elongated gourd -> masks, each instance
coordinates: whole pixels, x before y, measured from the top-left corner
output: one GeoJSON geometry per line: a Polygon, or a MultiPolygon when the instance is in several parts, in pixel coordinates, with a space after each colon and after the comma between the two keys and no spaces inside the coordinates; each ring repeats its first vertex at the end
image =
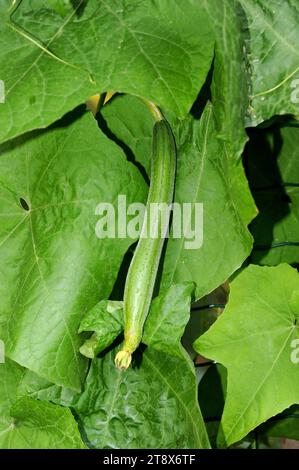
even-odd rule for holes
{"type": "Polygon", "coordinates": [[[150,307],[160,259],[165,238],[163,232],[165,221],[163,217],[163,211],[150,211],[154,203],[171,205],[173,198],[176,164],[176,151],[174,138],[170,127],[166,120],[161,117],[154,125],[153,134],[150,185],[141,235],[128,271],[125,287],[124,298],[124,343],[122,348],[116,356],[115,361],[117,367],[122,370],[128,368],[131,362],[132,354],[141,342],[144,324],[150,307]],[[157,228],[158,237],[151,236],[156,232],[150,230],[157,228]]]}

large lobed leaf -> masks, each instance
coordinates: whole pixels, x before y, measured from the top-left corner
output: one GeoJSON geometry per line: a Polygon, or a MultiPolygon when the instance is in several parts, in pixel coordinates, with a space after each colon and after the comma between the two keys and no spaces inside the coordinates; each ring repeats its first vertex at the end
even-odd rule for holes
{"type": "Polygon", "coordinates": [[[299,276],[296,270],[285,264],[275,267],[260,267],[252,265],[245,269],[231,284],[230,299],[225,311],[211,328],[195,342],[194,347],[200,353],[223,364],[228,369],[228,384],[225,404],[218,441],[220,446],[229,445],[239,440],[260,424],[295,403],[299,403],[299,377],[297,371],[296,352],[295,348],[299,339],[298,318],[299,296],[299,276]]]}
{"type": "Polygon", "coordinates": [[[252,223],[251,228],[255,241],[255,249],[251,256],[252,261],[259,264],[275,265],[281,262],[299,263],[299,234],[298,230],[299,220],[299,175],[297,159],[299,140],[299,127],[284,127],[274,126],[269,129],[255,129],[250,132],[251,137],[247,147],[247,158],[248,176],[259,212],[258,216],[252,223]]]}

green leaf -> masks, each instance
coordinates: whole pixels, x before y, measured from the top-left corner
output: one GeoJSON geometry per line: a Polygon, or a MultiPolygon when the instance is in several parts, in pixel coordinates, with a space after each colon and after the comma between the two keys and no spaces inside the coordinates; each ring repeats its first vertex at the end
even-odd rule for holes
{"type": "Polygon", "coordinates": [[[277,267],[260,267],[252,265],[245,269],[232,283],[229,303],[224,312],[211,328],[195,342],[194,347],[199,353],[223,364],[228,369],[228,382],[227,395],[221,425],[221,432],[218,437],[219,446],[229,445],[239,440],[261,423],[295,403],[299,403],[299,377],[297,371],[295,340],[299,339],[298,319],[299,295],[299,276],[296,270],[287,265],[283,264],[277,267]]]}
{"type": "Polygon", "coordinates": [[[241,160],[237,161],[227,152],[226,145],[218,139],[213,106],[208,103],[199,122],[193,119],[186,120],[174,128],[178,150],[175,201],[181,203],[203,203],[203,245],[196,249],[190,249],[185,246],[186,238],[172,238],[168,240],[163,270],[161,289],[165,289],[173,283],[192,281],[196,283],[196,298],[200,298],[213,290],[225,281],[234,271],[238,269],[251,251],[252,239],[247,226],[255,215],[256,211],[248,186],[241,160]]]}
{"type": "Polygon", "coordinates": [[[255,249],[251,256],[252,261],[260,264],[275,265],[281,262],[299,263],[299,236],[298,232],[299,216],[299,173],[297,161],[297,156],[299,141],[299,129],[290,127],[279,127],[275,125],[269,129],[257,129],[250,132],[251,137],[247,147],[247,160],[248,176],[259,212],[257,217],[251,225],[251,230],[255,239],[255,249]]]}
{"type": "Polygon", "coordinates": [[[0,385],[0,436],[2,436],[4,431],[11,423],[9,420],[9,411],[12,405],[15,400],[16,395],[16,391],[25,371],[22,367],[6,358],[6,362],[0,364],[0,378],[1,376],[0,385]]]}
{"type": "Polygon", "coordinates": [[[82,314],[91,308],[101,299],[109,297],[124,255],[133,240],[126,238],[97,238],[95,230],[99,217],[94,213],[100,202],[109,202],[116,207],[117,195],[122,194],[127,195],[127,203],[145,201],[147,190],[143,179],[136,168],[126,160],[119,148],[102,134],[91,114],[87,113],[76,118],[69,116],[62,122],[44,132],[37,132],[3,145],[1,149],[0,168],[1,181],[0,194],[1,225],[0,232],[1,276],[0,338],[5,340],[7,356],[54,383],[79,390],[86,370],[86,362],[79,353],[81,340],[77,332],[82,314]]]}
{"type": "MultiPolygon", "coordinates": [[[[218,138],[219,130],[215,113],[220,111],[208,103],[199,121],[190,117],[180,121],[170,116],[172,128],[175,134],[177,149],[177,168],[175,194],[175,203],[196,202],[203,203],[203,246],[198,249],[185,249],[184,244],[187,239],[168,239],[167,244],[166,255],[164,259],[161,290],[166,289],[174,283],[178,284],[188,281],[196,283],[196,298],[201,298],[219,286],[240,266],[250,253],[252,245],[252,238],[247,228],[248,224],[257,213],[249,190],[242,163],[227,143],[218,138]]],[[[132,150],[138,148],[137,143],[143,141],[143,146],[135,154],[136,159],[148,170],[149,165],[150,143],[152,132],[152,124],[146,108],[135,97],[116,97],[103,111],[108,126],[118,138],[132,150]],[[129,114],[135,116],[135,123],[130,118],[127,125],[124,110],[127,103],[129,114]]],[[[246,140],[239,140],[239,148],[243,146],[246,140]]]]}
{"type": "Polygon", "coordinates": [[[279,437],[291,439],[299,440],[299,406],[294,405],[287,410],[283,413],[275,417],[270,421],[259,427],[258,430],[259,434],[268,436],[273,437],[279,437]]]}
{"type": "Polygon", "coordinates": [[[242,14],[239,1],[233,0],[229,1],[209,0],[203,0],[203,5],[211,21],[216,39],[213,76],[211,88],[212,94],[212,100],[214,105],[217,125],[218,137],[226,143],[226,150],[228,154],[237,159],[239,158],[247,138],[244,127],[245,117],[249,103],[249,82],[248,71],[246,65],[246,55],[244,49],[244,36],[242,20],[242,14]]]}
{"type": "Polygon", "coordinates": [[[191,295],[194,289],[194,283],[174,284],[169,287],[169,289],[153,300],[149,314],[145,324],[144,334],[142,341],[156,350],[180,358],[185,358],[189,363],[189,358],[181,343],[181,339],[190,316],[190,311],[191,295]]]}
{"type": "Polygon", "coordinates": [[[217,364],[210,366],[199,383],[198,390],[199,403],[206,426],[210,441],[213,447],[217,447],[216,443],[219,426],[224,405],[227,383],[227,376],[226,369],[220,364],[217,364]]]}
{"type": "Polygon", "coordinates": [[[1,77],[6,86],[6,102],[0,109],[0,140],[6,140],[33,128],[44,127],[57,119],[96,92],[115,90],[145,97],[182,117],[186,115],[204,82],[213,57],[214,40],[209,21],[200,4],[194,0],[186,0],[183,9],[179,3],[168,0],[156,3],[132,0],[128,3],[121,0],[90,0],[81,17],[77,18],[74,11],[64,18],[51,10],[43,8],[30,10],[20,5],[12,18],[13,22],[6,26],[4,20],[0,27],[0,63],[1,77]]]}
{"type": "Polygon", "coordinates": [[[92,361],[91,368],[87,378],[85,388],[75,409],[83,423],[85,433],[90,445],[97,448],[161,448],[176,449],[209,448],[209,443],[197,402],[195,378],[185,361],[148,348],[140,357],[139,366],[131,368],[124,372],[117,370],[114,363],[115,350],[106,354],[103,358],[92,361]]]}
{"type": "Polygon", "coordinates": [[[80,349],[81,354],[91,359],[95,357],[112,343],[123,330],[123,302],[121,301],[102,300],[86,313],[81,321],[79,329],[79,333],[93,331],[94,333],[91,337],[84,342],[80,349]]]}
{"type": "Polygon", "coordinates": [[[218,317],[222,312],[228,300],[229,290],[229,284],[226,282],[206,296],[193,303],[190,314],[190,319],[186,327],[182,340],[184,347],[188,352],[189,356],[196,361],[197,354],[194,350],[193,345],[194,341],[202,334],[209,329],[212,324],[216,321],[218,317]]]}
{"type": "Polygon", "coordinates": [[[278,0],[240,0],[247,17],[244,27],[249,29],[247,49],[251,72],[251,103],[250,110],[251,125],[256,125],[274,115],[289,114],[298,114],[298,84],[299,60],[298,33],[299,9],[297,0],[287,0],[282,2],[278,0]]]}
{"type": "Polygon", "coordinates": [[[0,365],[0,412],[1,416],[0,421],[0,448],[5,449],[40,449],[85,448],[80,436],[77,424],[69,410],[49,403],[39,401],[29,397],[23,397],[16,400],[17,388],[24,374],[24,369],[11,361],[5,363],[0,365]]]}
{"type": "Polygon", "coordinates": [[[82,449],[86,448],[81,439],[77,424],[69,410],[53,404],[38,401],[28,397],[23,397],[16,401],[11,410],[11,415],[13,419],[12,430],[8,432],[3,440],[3,448],[9,448],[49,449],[82,449]]]}
{"type": "MultiPolygon", "coordinates": [[[[180,285],[173,285],[166,291],[152,301],[150,311],[145,324],[142,342],[156,350],[181,358],[188,359],[187,355],[181,344],[181,338],[190,315],[191,294],[194,288],[192,282],[180,285]]],[[[112,301],[102,301],[85,314],[80,324],[80,332],[85,331],[94,331],[93,335],[85,341],[84,345],[80,349],[81,353],[88,357],[93,358],[110,345],[123,329],[123,315],[122,302],[112,301]]]]}

